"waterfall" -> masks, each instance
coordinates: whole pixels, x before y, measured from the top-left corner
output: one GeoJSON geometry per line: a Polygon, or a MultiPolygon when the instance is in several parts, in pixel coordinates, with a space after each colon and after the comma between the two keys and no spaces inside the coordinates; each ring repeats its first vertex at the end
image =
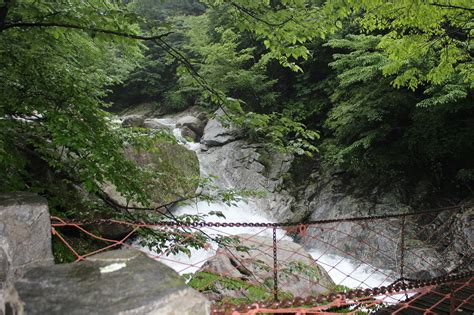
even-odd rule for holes
{"type": "MultiPolygon", "coordinates": [[[[327,271],[335,283],[351,288],[360,287],[364,288],[390,284],[395,279],[390,279],[383,273],[379,272],[369,265],[363,264],[332,254],[323,254],[315,248],[307,252],[327,271]]],[[[209,220],[216,222],[244,222],[253,223],[258,222],[262,223],[275,222],[269,213],[260,211],[254,198],[250,198],[246,201],[238,201],[235,206],[229,206],[220,202],[211,202],[201,201],[176,207],[173,212],[177,215],[192,214],[207,214],[213,211],[220,211],[225,217],[210,216],[209,220]]],[[[194,273],[205,263],[207,259],[213,256],[218,246],[215,242],[211,242],[209,249],[191,249],[190,257],[183,253],[159,258],[159,260],[172,268],[181,274],[194,273]]],[[[178,141],[189,149],[195,151],[199,160],[201,177],[206,177],[210,175],[219,175],[213,173],[212,167],[206,161],[206,153],[201,151],[201,147],[199,143],[190,142],[182,137],[180,129],[176,127],[176,121],[172,118],[161,118],[156,121],[169,127],[178,141]]],[[[232,235],[261,233],[258,235],[271,237],[271,229],[262,230],[262,228],[240,227],[228,227],[219,229],[209,228],[203,228],[202,231],[209,234],[232,235]]],[[[219,179],[214,183],[223,189],[233,188],[229,182],[224,179],[219,179]]],[[[278,229],[277,239],[292,239],[282,230],[278,229]]],[[[154,253],[146,248],[141,249],[154,255],[154,253]]]]}

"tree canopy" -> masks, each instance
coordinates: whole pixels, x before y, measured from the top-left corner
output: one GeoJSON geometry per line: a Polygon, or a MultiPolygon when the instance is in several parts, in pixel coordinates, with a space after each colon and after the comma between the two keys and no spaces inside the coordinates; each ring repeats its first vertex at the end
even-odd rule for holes
{"type": "Polygon", "coordinates": [[[298,0],[258,1],[243,0],[167,1],[65,1],[1,0],[0,5],[0,185],[2,190],[32,190],[48,196],[62,207],[68,207],[58,186],[74,186],[105,198],[101,186],[111,182],[128,199],[147,205],[150,197],[144,184],[152,178],[159,181],[159,174],[150,172],[123,158],[125,148],[130,145],[153,150],[156,139],[173,140],[166,133],[117,128],[108,112],[110,106],[124,108],[138,102],[152,102],[167,112],[199,104],[214,110],[220,107],[226,112],[225,119],[244,128],[250,138],[299,155],[317,156],[323,164],[340,167],[355,174],[371,174],[379,178],[404,178],[414,176],[418,180],[427,178],[436,185],[471,187],[474,176],[472,161],[474,126],[473,102],[474,72],[472,37],[474,8],[470,0],[412,1],[347,0],[321,1],[298,0]],[[48,169],[56,180],[46,181],[42,169],[48,169]]]}

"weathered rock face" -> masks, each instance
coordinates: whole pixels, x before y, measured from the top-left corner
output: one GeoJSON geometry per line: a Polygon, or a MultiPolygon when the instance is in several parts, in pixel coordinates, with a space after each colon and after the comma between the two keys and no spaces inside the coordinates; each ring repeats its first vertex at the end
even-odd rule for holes
{"type": "Polygon", "coordinates": [[[122,122],[122,127],[126,128],[133,127],[144,127],[145,118],[143,116],[137,115],[132,115],[124,118],[124,119],[122,122]]]}
{"type": "Polygon", "coordinates": [[[448,270],[459,268],[459,270],[473,270],[474,266],[472,263],[474,260],[474,207],[472,206],[474,199],[465,203],[471,205],[464,208],[464,210],[459,212],[443,212],[438,215],[436,219],[431,221],[422,229],[418,233],[419,238],[423,240],[430,240],[436,250],[442,257],[444,267],[448,270]]]}
{"type": "MultiPolygon", "coordinates": [[[[454,222],[451,235],[453,236],[452,248],[451,252],[456,253],[462,253],[461,257],[458,256],[458,263],[461,258],[461,263],[470,267],[471,271],[474,267],[473,263],[474,247],[474,208],[471,202],[471,206],[465,209],[463,213],[456,214],[454,217],[454,222]]],[[[456,261],[454,257],[452,261],[456,261]]]]}
{"type": "Polygon", "coordinates": [[[218,176],[217,181],[224,187],[234,187],[238,189],[249,189],[265,192],[264,198],[255,198],[253,201],[260,210],[277,218],[292,220],[289,210],[293,198],[282,186],[284,175],[288,170],[291,164],[292,159],[291,155],[274,152],[269,151],[261,145],[255,144],[248,144],[242,140],[237,140],[218,146],[211,147],[206,151],[200,153],[200,159],[202,168],[212,170],[212,175],[218,176]]]}
{"type": "Polygon", "coordinates": [[[199,138],[203,135],[204,129],[206,125],[206,121],[203,121],[196,117],[192,116],[184,116],[178,120],[176,126],[179,127],[186,127],[193,131],[199,138]]]}
{"type": "Polygon", "coordinates": [[[184,126],[180,128],[181,130],[181,136],[184,138],[192,141],[195,142],[199,141],[200,137],[199,135],[198,135],[192,130],[186,126],[184,126]]]}
{"type": "MultiPolygon", "coordinates": [[[[398,218],[380,220],[326,224],[308,230],[308,235],[302,239],[306,247],[324,250],[329,248],[332,253],[366,262],[377,268],[394,270],[396,274],[400,270],[401,252],[401,238],[402,220],[398,218]]],[[[402,189],[387,191],[376,189],[370,192],[359,190],[355,184],[339,173],[318,173],[312,174],[311,181],[301,193],[299,197],[299,207],[304,208],[309,216],[309,220],[315,220],[391,214],[414,211],[407,204],[404,198],[402,189]]],[[[420,271],[435,276],[440,275],[447,266],[443,261],[442,255],[428,242],[424,242],[416,232],[420,230],[420,224],[413,216],[406,219],[405,234],[405,276],[415,277],[420,271]]]]}
{"type": "MultiPolygon", "coordinates": [[[[203,265],[200,271],[259,284],[265,286],[271,291],[273,287],[273,241],[271,237],[255,236],[244,234],[236,236],[239,242],[234,245],[219,248],[216,255],[203,265]]],[[[279,240],[277,244],[278,262],[278,282],[281,290],[296,296],[305,296],[315,294],[326,294],[334,287],[334,283],[324,269],[316,263],[306,251],[299,245],[289,240],[279,240]]],[[[231,290],[217,281],[214,285],[214,290],[206,293],[211,298],[220,300],[223,296],[242,297],[249,294],[241,290],[231,290]]]]}
{"type": "MultiPolygon", "coordinates": [[[[132,149],[127,150],[126,157],[136,162],[141,166],[151,169],[163,174],[159,181],[147,183],[149,188],[153,196],[153,205],[156,206],[173,201],[182,196],[192,195],[197,187],[196,181],[190,181],[189,178],[199,176],[199,162],[197,158],[196,153],[187,149],[181,145],[163,141],[158,141],[157,146],[158,152],[137,151],[132,149]]],[[[126,201],[116,190],[114,186],[110,185],[103,188],[106,193],[114,200],[122,205],[126,205],[126,201]]],[[[130,203],[130,205],[139,206],[138,204],[130,203]]],[[[134,174],[129,175],[134,177],[134,174]]]]}
{"type": "Polygon", "coordinates": [[[21,192],[23,193],[12,193],[0,195],[0,252],[3,278],[15,277],[20,275],[27,268],[42,265],[49,265],[53,264],[53,259],[51,247],[51,228],[47,200],[34,194],[21,192]]]}
{"type": "Polygon", "coordinates": [[[19,296],[24,303],[26,314],[30,315],[81,314],[151,314],[156,315],[167,314],[171,315],[186,314],[210,314],[209,302],[201,295],[192,289],[188,288],[178,274],[170,268],[138,251],[132,250],[116,250],[92,256],[85,261],[77,263],[34,268],[27,272],[24,277],[15,283],[19,296]]]}
{"type": "Polygon", "coordinates": [[[219,119],[225,113],[220,109],[215,112],[215,118],[209,120],[206,125],[204,129],[204,133],[201,140],[201,144],[205,147],[221,146],[226,144],[239,138],[240,134],[239,130],[231,126],[227,127],[223,126],[219,119]]]}
{"type": "Polygon", "coordinates": [[[153,129],[167,131],[171,131],[170,127],[162,123],[157,119],[153,118],[147,118],[149,119],[144,119],[143,124],[143,128],[153,129]]]}
{"type": "Polygon", "coordinates": [[[19,277],[29,268],[38,266],[53,265],[53,260],[51,245],[51,229],[50,220],[47,203],[45,199],[34,194],[23,192],[0,194],[0,314],[23,314],[23,307],[18,298],[13,282],[19,277]]]}

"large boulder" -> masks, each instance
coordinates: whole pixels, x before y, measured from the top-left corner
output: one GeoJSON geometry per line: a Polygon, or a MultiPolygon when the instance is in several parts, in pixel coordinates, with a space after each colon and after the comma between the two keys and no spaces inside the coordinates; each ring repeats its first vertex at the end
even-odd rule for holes
{"type": "Polygon", "coordinates": [[[16,277],[21,275],[25,269],[40,265],[50,265],[54,262],[51,246],[51,228],[47,200],[32,193],[22,192],[16,193],[0,194],[0,251],[2,270],[2,278],[16,277]]]}
{"type": "Polygon", "coordinates": [[[220,108],[215,114],[215,118],[209,120],[205,126],[203,135],[201,139],[201,143],[206,147],[221,146],[233,141],[239,138],[240,134],[239,130],[232,126],[224,126],[220,120],[224,113],[220,108]]]}
{"type": "Polygon", "coordinates": [[[193,142],[195,142],[199,141],[200,136],[198,135],[192,130],[186,126],[184,126],[180,128],[182,137],[193,142]]]}
{"type": "MultiPolygon", "coordinates": [[[[312,221],[330,219],[386,215],[415,211],[405,202],[403,188],[394,186],[389,189],[373,188],[370,192],[355,184],[355,180],[339,172],[319,171],[310,176],[311,181],[302,192],[298,199],[303,202],[298,206],[309,211],[308,219],[312,221]]],[[[402,221],[401,217],[384,219],[322,224],[310,228],[302,240],[306,247],[320,250],[346,257],[361,262],[366,262],[376,268],[384,270],[392,270],[395,277],[399,276],[401,256],[401,237],[402,221]]],[[[422,273],[437,277],[448,270],[443,270],[446,265],[441,256],[430,242],[426,242],[417,234],[422,228],[417,217],[406,218],[404,239],[405,247],[404,252],[405,276],[413,278],[422,273]]],[[[425,230],[432,235],[433,229],[425,230]]]]}
{"type": "MultiPolygon", "coordinates": [[[[151,152],[143,150],[127,149],[125,154],[127,158],[136,162],[144,168],[148,168],[161,174],[159,180],[147,183],[148,189],[151,190],[152,198],[152,206],[156,206],[171,202],[183,196],[193,195],[197,187],[197,182],[190,179],[199,176],[199,162],[195,152],[188,149],[181,145],[162,140],[156,142],[156,152],[151,152]]],[[[124,197],[119,194],[113,185],[106,185],[102,188],[112,199],[122,205],[126,205],[126,201],[124,197]]],[[[140,206],[140,204],[131,202],[129,206],[140,206]]],[[[129,174],[131,177],[135,174],[129,174]]]]}
{"type": "Polygon", "coordinates": [[[111,314],[152,314],[156,315],[209,314],[210,310],[209,302],[200,294],[187,286],[180,276],[170,268],[138,251],[129,249],[111,251],[92,256],[83,262],[34,268],[27,272],[24,277],[14,284],[23,303],[27,315],[98,314],[104,315],[111,314]]]}
{"type": "Polygon", "coordinates": [[[144,128],[153,129],[171,132],[172,130],[172,128],[168,125],[164,124],[162,120],[154,118],[148,118],[143,121],[143,126],[144,128]]]}
{"type": "Polygon", "coordinates": [[[127,116],[123,119],[122,123],[122,127],[126,128],[135,127],[144,127],[145,117],[137,115],[130,115],[132,116],[127,116]]]}
{"type": "Polygon", "coordinates": [[[23,314],[23,306],[19,299],[15,288],[12,283],[18,278],[29,268],[37,266],[45,266],[53,264],[53,259],[51,245],[51,228],[47,200],[32,193],[22,192],[0,194],[0,314],[23,314]]]}
{"type": "Polygon", "coordinates": [[[284,178],[290,167],[293,159],[293,155],[269,150],[264,145],[254,144],[249,144],[242,140],[235,140],[219,146],[210,147],[207,151],[199,152],[201,165],[203,169],[210,170],[210,175],[214,175],[218,176],[216,182],[224,187],[233,187],[239,189],[247,189],[264,192],[266,194],[261,198],[249,198],[249,201],[262,211],[280,220],[296,220],[290,210],[293,198],[286,189],[284,185],[284,178]]]}
{"type": "MultiPolygon", "coordinates": [[[[213,284],[213,288],[204,293],[211,298],[219,300],[226,296],[239,297],[248,296],[249,292],[240,289],[233,290],[226,285],[229,280],[244,281],[264,288],[271,293],[273,288],[274,267],[273,252],[273,241],[270,237],[242,234],[234,237],[238,242],[220,247],[214,257],[209,260],[201,267],[200,272],[221,276],[223,280],[216,280],[213,284]]],[[[304,296],[329,293],[334,287],[334,283],[325,270],[315,262],[309,254],[298,244],[289,240],[278,240],[277,247],[277,255],[278,283],[282,294],[290,294],[294,296],[304,296]]]]}
{"type": "Polygon", "coordinates": [[[423,240],[429,240],[437,252],[441,254],[444,267],[448,270],[458,269],[459,270],[474,270],[474,266],[472,263],[474,259],[474,208],[472,200],[466,202],[461,211],[454,212],[450,211],[441,212],[434,220],[430,220],[428,224],[423,227],[425,228],[419,230],[418,236],[423,240]]]}
{"type": "Polygon", "coordinates": [[[176,127],[180,128],[181,127],[186,127],[193,131],[194,132],[200,137],[203,135],[204,129],[206,122],[199,119],[199,118],[192,116],[184,116],[177,121],[176,126],[176,127]]]}

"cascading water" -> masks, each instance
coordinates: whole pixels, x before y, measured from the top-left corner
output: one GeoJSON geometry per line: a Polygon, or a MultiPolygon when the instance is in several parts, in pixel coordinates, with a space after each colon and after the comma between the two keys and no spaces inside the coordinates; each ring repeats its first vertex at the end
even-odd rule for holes
{"type": "MultiPolygon", "coordinates": [[[[387,285],[393,281],[384,274],[365,264],[355,263],[348,259],[332,254],[324,254],[316,249],[307,251],[327,271],[335,283],[351,288],[362,287],[373,287],[383,285],[387,285]]],[[[226,217],[209,216],[213,222],[245,222],[252,223],[259,222],[266,223],[275,221],[269,214],[259,210],[254,199],[250,198],[245,202],[240,200],[233,207],[220,202],[211,202],[201,201],[177,207],[173,210],[175,215],[194,214],[208,214],[212,211],[219,211],[226,217]]],[[[158,259],[181,274],[196,272],[217,250],[217,244],[211,242],[210,248],[197,250],[192,249],[190,257],[184,254],[170,255],[158,259]]],[[[189,142],[181,136],[181,130],[176,127],[176,121],[172,118],[162,118],[155,120],[171,129],[177,140],[191,150],[195,151],[199,160],[201,177],[220,174],[213,174],[209,163],[205,163],[206,153],[201,151],[200,143],[189,142]]],[[[272,230],[268,229],[262,232],[261,228],[237,227],[228,227],[224,231],[211,228],[203,228],[202,231],[211,235],[219,235],[255,234],[261,232],[259,235],[271,237],[272,230]]],[[[214,183],[223,189],[234,188],[224,180],[218,180],[214,183]]],[[[279,229],[277,233],[278,239],[291,239],[285,235],[284,231],[279,229]]],[[[149,251],[146,247],[141,250],[149,251]]]]}

